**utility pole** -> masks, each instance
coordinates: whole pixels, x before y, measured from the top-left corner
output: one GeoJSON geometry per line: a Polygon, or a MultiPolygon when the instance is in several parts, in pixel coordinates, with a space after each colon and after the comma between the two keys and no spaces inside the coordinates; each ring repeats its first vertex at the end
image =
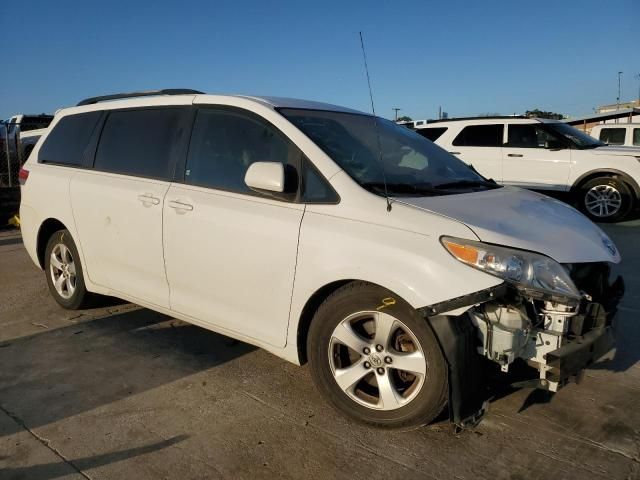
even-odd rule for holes
{"type": "Polygon", "coordinates": [[[394,107],[391,109],[395,111],[395,121],[399,120],[398,119],[398,111],[402,110],[401,109],[401,108],[394,107]]]}
{"type": "Polygon", "coordinates": [[[618,110],[620,109],[621,89],[621,78],[623,73],[624,72],[620,71],[618,73],[618,91],[617,102],[617,106],[616,110],[618,110]]]}
{"type": "Polygon", "coordinates": [[[640,108],[640,73],[639,73],[634,76],[638,81],[639,82],[638,87],[638,105],[640,108]]]}

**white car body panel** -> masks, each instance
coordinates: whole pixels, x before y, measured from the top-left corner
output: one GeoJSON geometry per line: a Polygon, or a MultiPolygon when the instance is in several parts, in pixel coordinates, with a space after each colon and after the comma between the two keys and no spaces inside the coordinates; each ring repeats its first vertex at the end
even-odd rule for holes
{"type": "Polygon", "coordinates": [[[277,347],[285,346],[289,310],[296,266],[298,235],[304,211],[304,205],[186,185],[173,184],[167,193],[164,211],[164,252],[167,278],[171,289],[170,302],[172,310],[200,319],[214,329],[218,326],[247,335],[277,347]],[[192,210],[172,208],[171,201],[192,205],[192,210]]]}
{"type": "Polygon", "coordinates": [[[562,202],[540,194],[511,187],[504,187],[495,190],[459,195],[398,199],[403,203],[461,220],[473,230],[483,242],[501,245],[508,245],[517,248],[545,254],[560,263],[609,262],[618,263],[621,255],[616,251],[613,255],[604,243],[610,240],[604,232],[578,211],[562,202]]]}
{"type": "Polygon", "coordinates": [[[79,236],[79,242],[85,254],[85,271],[91,282],[113,291],[115,295],[125,292],[134,297],[165,308],[169,307],[169,289],[164,269],[163,252],[162,210],[164,197],[169,187],[169,182],[96,171],[78,170],[71,179],[70,196],[79,236]]]}

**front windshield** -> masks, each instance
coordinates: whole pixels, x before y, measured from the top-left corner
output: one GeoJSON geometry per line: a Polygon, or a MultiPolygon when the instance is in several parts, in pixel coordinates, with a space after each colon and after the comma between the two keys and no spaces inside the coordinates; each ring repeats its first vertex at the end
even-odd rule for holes
{"type": "Polygon", "coordinates": [[[416,196],[451,194],[497,187],[494,183],[487,181],[463,162],[410,129],[379,117],[376,122],[372,116],[331,111],[288,109],[280,109],[281,113],[309,137],[361,186],[379,195],[384,194],[385,179],[388,195],[399,196],[409,195],[416,196]]]}
{"type": "Polygon", "coordinates": [[[594,138],[570,125],[563,123],[546,123],[546,127],[572,142],[577,148],[593,148],[606,145],[602,142],[594,138]]]}

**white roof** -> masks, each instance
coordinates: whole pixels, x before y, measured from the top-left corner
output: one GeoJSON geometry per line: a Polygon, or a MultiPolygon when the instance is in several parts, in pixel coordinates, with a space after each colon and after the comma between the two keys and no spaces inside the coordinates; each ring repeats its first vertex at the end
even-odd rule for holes
{"type": "Polygon", "coordinates": [[[368,115],[370,114],[341,106],[315,101],[282,97],[237,95],[193,94],[165,95],[160,94],[151,96],[142,96],[126,98],[116,98],[80,106],[74,106],[58,110],[55,114],[71,114],[99,110],[107,110],[111,109],[150,106],[198,104],[225,104],[236,99],[253,102],[273,109],[283,108],[319,110],[368,115]]]}
{"type": "Polygon", "coordinates": [[[415,129],[428,128],[441,128],[451,124],[459,124],[480,125],[502,123],[520,124],[543,123],[559,123],[563,122],[560,120],[537,118],[526,118],[514,116],[515,117],[483,117],[461,118],[441,120],[421,125],[416,125],[415,129]]]}

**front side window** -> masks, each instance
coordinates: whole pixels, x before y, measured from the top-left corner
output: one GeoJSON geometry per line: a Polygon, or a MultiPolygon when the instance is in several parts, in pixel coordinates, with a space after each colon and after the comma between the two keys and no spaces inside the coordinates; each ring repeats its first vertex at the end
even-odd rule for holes
{"type": "Polygon", "coordinates": [[[640,128],[635,128],[633,131],[633,145],[636,146],[640,146],[640,128]]]}
{"type": "Polygon", "coordinates": [[[259,118],[243,112],[223,109],[200,109],[197,115],[191,138],[184,179],[185,183],[195,185],[240,193],[252,193],[244,180],[247,169],[253,162],[281,162],[291,169],[301,158],[301,151],[279,131],[274,126],[259,118]]]}
{"type": "Polygon", "coordinates": [[[625,141],[626,128],[603,128],[600,132],[599,139],[603,142],[610,145],[624,145],[625,141]]]}
{"type": "Polygon", "coordinates": [[[184,122],[185,109],[177,107],[166,108],[113,111],[109,113],[102,131],[95,159],[94,168],[103,171],[158,179],[169,180],[173,175],[173,163],[181,145],[182,137],[187,134],[184,122]]]}
{"type": "Polygon", "coordinates": [[[84,164],[84,152],[103,112],[91,112],[66,116],[60,119],[60,120],[46,138],[44,143],[40,149],[38,156],[38,162],[78,166],[84,164]]]}
{"type": "Polygon", "coordinates": [[[503,145],[503,136],[504,124],[490,124],[488,125],[471,125],[464,128],[452,142],[454,146],[490,147],[498,147],[503,145]]]}
{"type": "Polygon", "coordinates": [[[586,149],[595,148],[606,145],[603,142],[596,139],[572,126],[565,123],[557,122],[551,122],[547,123],[544,123],[544,128],[558,136],[566,141],[568,140],[572,145],[579,149],[586,149]]]}
{"type": "Polygon", "coordinates": [[[280,109],[281,113],[313,141],[349,175],[364,188],[379,195],[384,195],[385,191],[394,196],[427,196],[455,193],[463,193],[458,189],[496,188],[460,160],[413,131],[387,120],[366,115],[332,111],[293,109],[280,109]]]}
{"type": "Polygon", "coordinates": [[[556,143],[561,141],[559,137],[546,129],[540,124],[512,124],[508,126],[508,138],[507,147],[520,148],[548,148],[551,142],[556,143]]]}

